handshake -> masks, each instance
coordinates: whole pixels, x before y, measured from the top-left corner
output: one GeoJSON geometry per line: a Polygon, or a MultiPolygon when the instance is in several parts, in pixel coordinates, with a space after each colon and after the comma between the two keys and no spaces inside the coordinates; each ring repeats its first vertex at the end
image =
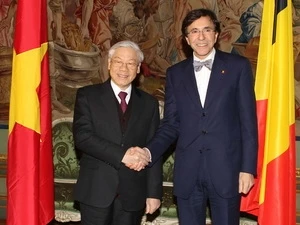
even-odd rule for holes
{"type": "Polygon", "coordinates": [[[122,164],[123,163],[129,168],[134,170],[139,171],[145,168],[151,161],[151,157],[150,152],[146,149],[145,149],[138,147],[130,147],[126,152],[122,160],[122,164]]]}

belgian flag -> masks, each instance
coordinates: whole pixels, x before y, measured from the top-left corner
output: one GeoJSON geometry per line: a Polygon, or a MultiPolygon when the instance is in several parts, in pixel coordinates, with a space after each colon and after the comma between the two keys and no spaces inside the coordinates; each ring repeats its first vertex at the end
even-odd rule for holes
{"type": "Polygon", "coordinates": [[[255,90],[257,102],[257,109],[259,133],[258,177],[254,186],[247,197],[242,198],[241,210],[251,213],[258,216],[258,223],[261,225],[296,225],[296,196],[295,129],[295,111],[294,78],[293,41],[292,20],[292,5],[291,0],[264,0],[263,13],[257,67],[255,82],[255,90]]]}

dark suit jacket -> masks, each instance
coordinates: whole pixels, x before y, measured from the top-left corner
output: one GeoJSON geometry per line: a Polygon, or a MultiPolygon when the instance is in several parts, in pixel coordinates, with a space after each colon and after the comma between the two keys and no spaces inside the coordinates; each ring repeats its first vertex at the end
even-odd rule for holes
{"type": "Polygon", "coordinates": [[[104,83],[80,88],[77,93],[74,112],[73,131],[75,146],[78,151],[82,154],[80,161],[80,170],[78,180],[75,186],[75,199],[85,204],[98,207],[108,207],[112,202],[118,193],[125,210],[133,211],[142,209],[145,205],[145,199],[149,197],[161,199],[162,195],[162,169],[161,162],[156,163],[152,169],[148,168],[139,172],[127,168],[121,161],[127,149],[133,146],[145,146],[147,142],[151,139],[159,123],[159,116],[158,103],[156,99],[150,95],[134,87],[133,86],[130,100],[131,108],[131,112],[126,131],[122,134],[118,111],[118,107],[117,101],[110,84],[110,79],[104,83]]]}
{"type": "Polygon", "coordinates": [[[196,182],[201,153],[206,155],[210,175],[214,186],[220,196],[227,198],[238,195],[239,172],[246,172],[256,175],[258,143],[257,129],[256,106],[252,72],[250,63],[246,58],[216,50],[204,107],[202,107],[198,93],[193,65],[193,57],[189,58],[171,67],[167,71],[164,118],[154,138],[147,147],[151,150],[153,161],[164,152],[173,141],[178,137],[175,153],[174,180],[174,194],[183,198],[187,198],[193,190],[196,182]]]}

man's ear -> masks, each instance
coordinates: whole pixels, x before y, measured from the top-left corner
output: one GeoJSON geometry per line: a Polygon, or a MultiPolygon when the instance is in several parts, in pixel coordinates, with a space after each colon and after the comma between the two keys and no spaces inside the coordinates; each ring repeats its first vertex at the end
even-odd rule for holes
{"type": "Polygon", "coordinates": [[[190,44],[188,37],[185,36],[185,37],[186,42],[189,46],[190,44]]]}
{"type": "Polygon", "coordinates": [[[110,70],[111,64],[111,59],[108,59],[108,70],[110,70]]]}
{"type": "Polygon", "coordinates": [[[139,63],[137,67],[137,74],[141,73],[140,72],[141,63],[139,63]]]}

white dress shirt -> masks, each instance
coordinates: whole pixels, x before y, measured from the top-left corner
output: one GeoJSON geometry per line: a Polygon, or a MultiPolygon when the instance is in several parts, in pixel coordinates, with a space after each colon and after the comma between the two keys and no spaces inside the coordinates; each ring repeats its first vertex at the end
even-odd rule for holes
{"type": "MultiPolygon", "coordinates": [[[[196,72],[195,70],[195,75],[197,86],[198,92],[199,94],[202,107],[204,107],[207,91],[208,86],[211,72],[207,67],[203,66],[200,71],[196,72]]],[[[211,53],[204,59],[201,59],[201,60],[194,55],[194,60],[201,61],[205,61],[209,59],[212,59],[212,64],[214,59],[216,51],[214,48],[211,53]]]]}
{"type": "Polygon", "coordinates": [[[126,92],[127,94],[126,98],[125,99],[126,103],[128,104],[128,103],[130,99],[132,89],[132,85],[130,83],[130,85],[127,89],[123,90],[121,90],[111,79],[111,85],[114,93],[120,105],[121,101],[121,100],[119,96],[117,95],[121,92],[120,91],[126,92]]]}

